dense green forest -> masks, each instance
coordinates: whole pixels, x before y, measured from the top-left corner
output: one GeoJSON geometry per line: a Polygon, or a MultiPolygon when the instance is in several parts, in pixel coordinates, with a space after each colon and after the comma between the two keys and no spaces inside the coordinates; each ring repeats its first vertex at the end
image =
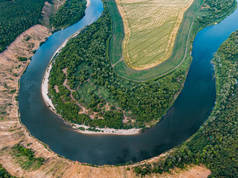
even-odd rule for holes
{"type": "Polygon", "coordinates": [[[232,34],[227,41],[223,43],[214,58],[213,62],[215,66],[216,86],[217,92],[216,103],[212,113],[207,121],[191,139],[175,149],[167,158],[151,165],[145,165],[137,167],[134,169],[137,174],[143,175],[153,173],[161,173],[175,167],[183,168],[185,166],[191,164],[204,164],[212,171],[212,175],[209,177],[237,177],[238,173],[238,96],[238,31],[232,34]]]}
{"type": "Polygon", "coordinates": [[[198,19],[201,24],[205,24],[205,25],[219,21],[232,11],[233,11],[236,3],[236,0],[204,0],[204,2],[201,9],[201,15],[198,19]]]}
{"type": "Polygon", "coordinates": [[[57,13],[50,18],[50,22],[53,27],[57,30],[58,30],[67,26],[69,26],[75,23],[81,19],[85,14],[86,4],[86,0],[67,0],[63,6],[57,11],[57,13]]]}
{"type": "Polygon", "coordinates": [[[108,2],[104,2],[104,13],[99,20],[84,30],[75,38],[70,40],[69,42],[56,57],[54,63],[50,76],[50,87],[49,92],[57,111],[65,119],[73,123],[84,124],[93,127],[127,128],[136,127],[143,128],[152,124],[159,120],[173,102],[176,95],[180,90],[186,76],[187,67],[189,60],[180,67],[174,72],[162,78],[145,82],[135,82],[126,80],[118,76],[113,69],[109,57],[109,42],[112,35],[112,18],[108,10],[108,2]]]}
{"type": "Polygon", "coordinates": [[[6,171],[7,170],[3,168],[1,164],[0,165],[0,178],[14,178],[14,176],[12,176],[6,171]]]}
{"type": "Polygon", "coordinates": [[[39,19],[41,18],[41,11],[44,5],[45,0],[12,0],[14,1],[8,0],[0,0],[0,52],[1,52],[13,41],[14,41],[17,36],[32,26],[38,23],[39,23],[39,19]]]}

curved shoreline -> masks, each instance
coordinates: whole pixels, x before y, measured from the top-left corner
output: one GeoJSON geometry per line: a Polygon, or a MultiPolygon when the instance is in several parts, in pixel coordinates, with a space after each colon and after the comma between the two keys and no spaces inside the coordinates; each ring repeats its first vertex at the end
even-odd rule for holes
{"type": "Polygon", "coordinates": [[[46,69],[44,76],[42,80],[41,89],[42,97],[45,103],[50,109],[52,111],[56,113],[56,110],[53,104],[51,99],[49,98],[48,93],[48,84],[49,80],[50,72],[52,68],[52,64],[53,60],[52,62],[53,59],[67,43],[68,41],[76,35],[78,34],[76,32],[75,35],[73,35],[69,38],[65,40],[63,44],[56,50],[54,54],[50,60],[48,67],[46,69]]]}
{"type": "MultiPolygon", "coordinates": [[[[30,131],[32,129],[28,127],[30,131]]],[[[52,145],[47,142],[46,143],[50,145],[52,145]]],[[[56,153],[57,151],[56,149],[56,151],[53,149],[56,153]]],[[[61,155],[63,155],[59,153],[59,152],[57,153],[61,155]]],[[[40,86],[40,82],[39,80],[39,84],[40,86]]],[[[39,137],[37,136],[36,136],[37,138],[39,137]]],[[[54,130],[53,128],[52,130],[54,130]]],[[[46,65],[47,65],[47,64],[46,63],[46,65]]],[[[44,71],[43,70],[43,72],[44,72],[44,71]]],[[[38,126],[37,125],[37,127],[38,127],[38,126]]],[[[142,135],[142,134],[141,133],[141,135],[142,135]]],[[[62,138],[61,137],[61,139],[62,139],[62,138]]],[[[75,145],[74,144],[74,146],[75,146],[75,145]]],[[[81,146],[82,146],[82,145],[81,144],[81,146]]],[[[66,157],[67,157],[67,156],[66,155],[66,157]]],[[[70,158],[69,157],[69,159],[70,159],[70,158]]],[[[84,162],[84,161],[83,160],[83,162],[84,162]]]]}
{"type": "MultiPolygon", "coordinates": [[[[104,135],[135,135],[140,134],[142,129],[141,128],[123,129],[104,128],[100,128],[96,127],[97,128],[92,128],[88,126],[79,124],[74,124],[64,120],[59,114],[57,113],[52,101],[48,95],[49,92],[48,91],[49,85],[48,85],[50,73],[54,61],[53,60],[58,53],[60,53],[61,49],[64,48],[69,40],[77,36],[80,32],[81,31],[78,31],[70,37],[64,41],[64,43],[56,50],[54,54],[50,60],[48,67],[46,69],[42,82],[41,87],[41,91],[42,97],[45,103],[49,108],[49,109],[61,118],[63,119],[65,123],[72,126],[76,131],[83,134],[94,135],[99,135],[97,134],[104,135]]],[[[87,8],[90,4],[90,0],[87,0],[87,8]]]]}
{"type": "MultiPolygon", "coordinates": [[[[49,148],[50,147],[37,138],[33,136],[26,126],[22,122],[19,118],[21,117],[19,112],[15,117],[5,121],[1,121],[0,138],[5,139],[7,142],[1,142],[0,146],[1,148],[5,147],[7,149],[6,145],[13,145],[14,141],[18,142],[18,137],[11,138],[3,137],[7,135],[10,136],[14,133],[20,131],[24,135],[22,139],[22,143],[35,151],[37,155],[40,155],[47,159],[47,161],[40,169],[33,172],[28,170],[23,169],[11,159],[11,155],[7,152],[4,152],[4,154],[0,154],[0,162],[12,175],[22,177],[30,177],[40,175],[43,177],[48,176],[57,177],[55,176],[59,175],[63,177],[68,177],[73,175],[78,176],[79,174],[73,170],[76,169],[80,169],[81,177],[88,176],[95,176],[96,171],[100,173],[100,177],[104,177],[113,173],[115,176],[115,171],[118,176],[126,173],[127,176],[131,178],[137,177],[133,171],[133,167],[147,163],[152,163],[158,161],[172,151],[172,150],[149,159],[144,160],[133,164],[120,166],[113,166],[108,165],[97,167],[90,165],[86,163],[80,163],[76,161],[72,161],[64,157],[60,156],[49,148]],[[63,163],[64,165],[62,175],[61,174],[61,170],[54,169],[57,162],[63,163]],[[16,124],[18,129],[16,130],[4,130],[4,128],[16,128],[16,124]],[[50,168],[54,171],[50,173],[48,172],[50,168]],[[89,170],[91,174],[87,174],[89,170]],[[68,169],[70,165],[72,168],[68,169]]],[[[29,61],[23,64],[24,67],[19,74],[17,80],[20,78],[26,69],[29,63],[29,61]]],[[[16,82],[17,88],[17,93],[20,86],[16,82]]],[[[17,104],[14,103],[14,107],[19,109],[17,104]]],[[[15,102],[15,93],[13,99],[15,102]]]]}
{"type": "Polygon", "coordinates": [[[67,43],[69,39],[73,38],[74,36],[73,34],[73,36],[66,40],[62,45],[55,53],[52,58],[46,70],[42,81],[41,90],[43,100],[50,110],[60,117],[65,123],[69,125],[78,132],[83,134],[94,135],[135,135],[140,134],[142,129],[133,128],[131,129],[122,129],[104,128],[99,128],[97,127],[92,129],[91,127],[84,125],[69,123],[71,122],[66,121],[57,113],[52,101],[48,95],[48,84],[49,80],[50,72],[52,68],[53,59],[67,43]]]}

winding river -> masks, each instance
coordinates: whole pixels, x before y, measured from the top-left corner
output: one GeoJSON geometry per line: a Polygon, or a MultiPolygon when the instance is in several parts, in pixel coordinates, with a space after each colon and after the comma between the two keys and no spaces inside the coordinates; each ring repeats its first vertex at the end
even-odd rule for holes
{"type": "Polygon", "coordinates": [[[211,62],[213,55],[224,40],[234,31],[238,29],[238,9],[220,23],[206,28],[198,33],[193,44],[193,49],[192,53],[193,59],[183,90],[165,117],[154,127],[139,135],[133,136],[120,136],[84,135],[74,131],[71,127],[67,125],[53,113],[48,109],[43,100],[41,94],[41,82],[46,68],[53,54],[67,38],[91,23],[98,19],[103,10],[103,5],[101,0],[92,0],[88,8],[87,7],[85,17],[80,21],[64,30],[55,33],[40,47],[32,58],[31,62],[20,81],[19,102],[20,117],[23,124],[25,125],[32,135],[46,144],[55,152],[69,159],[94,164],[119,164],[129,162],[135,162],[155,156],[181,143],[197,131],[202,124],[208,117],[214,105],[216,92],[215,87],[214,71],[211,62]]]}

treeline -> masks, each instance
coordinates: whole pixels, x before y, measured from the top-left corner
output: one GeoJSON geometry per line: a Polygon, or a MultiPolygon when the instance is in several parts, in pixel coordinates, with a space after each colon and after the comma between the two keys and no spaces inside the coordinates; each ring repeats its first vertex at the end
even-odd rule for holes
{"type": "Polygon", "coordinates": [[[104,12],[98,21],[88,27],[84,30],[75,38],[69,41],[66,46],[56,58],[50,76],[50,95],[57,110],[57,112],[63,116],[63,118],[74,123],[83,124],[95,127],[124,128],[139,127],[143,128],[147,124],[153,121],[158,121],[167,110],[174,100],[174,96],[178,93],[185,78],[185,69],[182,67],[173,73],[163,78],[146,82],[135,82],[126,80],[120,77],[113,71],[108,54],[109,41],[112,34],[111,27],[111,17],[108,11],[108,6],[106,1],[104,4],[104,12]],[[69,90],[63,84],[66,79],[66,75],[62,71],[67,68],[67,78],[68,84],[74,91],[73,96],[80,104],[89,109],[89,113],[83,113],[79,106],[72,99],[69,90]],[[93,112],[98,114],[93,119],[89,117],[93,112]],[[54,90],[57,85],[59,91],[54,90]],[[110,104],[109,108],[105,107],[110,104]]]}
{"type": "Polygon", "coordinates": [[[221,46],[219,50],[219,54],[223,56],[228,60],[237,60],[238,58],[238,40],[236,34],[237,36],[237,33],[233,33],[227,41],[228,42],[226,42],[222,45],[221,46]]]}
{"type": "Polygon", "coordinates": [[[10,175],[6,170],[6,169],[3,168],[1,164],[0,165],[0,177],[3,178],[15,178],[15,177],[10,175]]]}
{"type": "Polygon", "coordinates": [[[81,19],[85,14],[86,4],[86,0],[67,0],[63,6],[61,7],[60,8],[55,15],[53,15],[50,19],[51,26],[52,26],[56,29],[54,30],[58,30],[67,26],[69,26],[75,23],[81,19]]]}
{"type": "Polygon", "coordinates": [[[236,5],[236,0],[204,0],[203,4],[201,8],[200,15],[198,19],[200,23],[205,25],[210,24],[216,22],[218,22],[223,19],[226,15],[230,13],[235,9],[236,5]]]}
{"type": "Polygon", "coordinates": [[[203,164],[212,171],[211,177],[237,177],[238,173],[238,114],[238,55],[238,45],[236,45],[238,40],[238,31],[232,34],[227,41],[223,43],[215,56],[213,62],[215,66],[216,84],[217,91],[216,104],[208,120],[194,136],[187,142],[176,148],[174,152],[165,159],[151,165],[149,164],[136,167],[133,169],[137,174],[144,175],[152,173],[159,173],[166,172],[175,167],[182,168],[190,164],[203,164]]]}
{"type": "Polygon", "coordinates": [[[38,23],[39,23],[39,19],[41,18],[41,11],[44,5],[45,0],[0,0],[0,52],[1,52],[6,49],[6,48],[10,43],[14,41],[16,37],[29,28],[34,25],[38,23]]]}

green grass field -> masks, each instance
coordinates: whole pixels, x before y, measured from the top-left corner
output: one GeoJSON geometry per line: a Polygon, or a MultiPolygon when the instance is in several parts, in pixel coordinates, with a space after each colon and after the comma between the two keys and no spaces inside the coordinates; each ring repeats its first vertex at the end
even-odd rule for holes
{"type": "Polygon", "coordinates": [[[183,16],[186,11],[192,4],[193,0],[175,0],[171,1],[159,0],[152,0],[148,1],[140,0],[115,0],[117,5],[121,16],[122,16],[124,28],[125,37],[123,41],[123,59],[127,65],[136,70],[142,70],[149,69],[167,60],[171,56],[177,32],[181,23],[183,19],[183,16]]]}
{"type": "Polygon", "coordinates": [[[113,31],[114,35],[111,39],[110,44],[110,51],[110,58],[113,64],[117,63],[114,67],[115,72],[122,77],[130,80],[137,81],[145,81],[159,77],[172,71],[179,65],[182,60],[189,58],[190,48],[191,50],[191,44],[195,35],[197,31],[196,23],[192,26],[195,16],[198,12],[200,8],[201,4],[201,0],[196,0],[193,4],[185,14],[184,19],[179,30],[175,43],[172,55],[169,59],[157,66],[150,69],[146,70],[139,71],[131,69],[122,59],[121,61],[122,48],[119,44],[123,39],[123,35],[117,36],[119,32],[118,28],[123,27],[123,23],[119,13],[116,6],[115,2],[111,0],[109,11],[112,16],[113,20],[112,19],[113,25],[113,31]],[[190,36],[186,35],[190,32],[190,36]],[[187,52],[185,50],[187,46],[187,52]],[[185,52],[187,54],[185,57],[185,52]]]}
{"type": "Polygon", "coordinates": [[[112,29],[113,33],[110,41],[109,50],[109,56],[111,60],[111,63],[114,64],[121,59],[122,55],[122,44],[121,46],[124,36],[124,29],[122,19],[119,13],[116,5],[114,0],[112,1],[107,1],[108,8],[112,19],[112,29]]]}

